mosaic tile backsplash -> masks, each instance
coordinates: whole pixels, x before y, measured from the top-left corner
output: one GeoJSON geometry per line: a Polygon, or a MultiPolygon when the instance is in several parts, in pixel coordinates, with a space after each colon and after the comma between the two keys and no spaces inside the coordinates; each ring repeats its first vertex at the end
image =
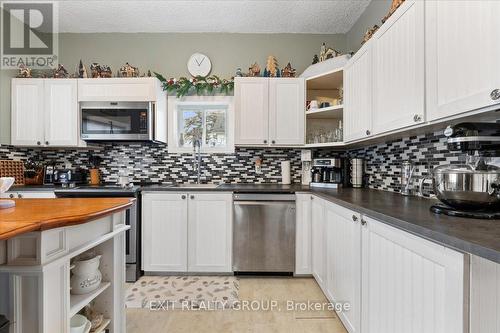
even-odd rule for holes
{"type": "MultiPolygon", "coordinates": [[[[118,171],[126,171],[134,183],[194,183],[197,179],[197,174],[194,170],[194,159],[192,154],[168,154],[166,146],[150,143],[136,143],[132,144],[105,144],[99,150],[63,149],[53,150],[33,148],[18,148],[10,146],[0,146],[0,159],[9,159],[24,160],[28,158],[46,162],[53,161],[59,167],[69,166],[73,168],[77,167],[88,168],[88,162],[89,154],[100,156],[103,160],[100,167],[102,178],[105,182],[118,182],[118,171]]],[[[214,183],[277,183],[281,181],[281,161],[290,160],[291,166],[292,182],[300,182],[300,149],[281,149],[237,148],[234,154],[218,154],[202,155],[201,174],[201,182],[214,183]],[[261,173],[255,173],[255,157],[262,157],[261,173]]]]}
{"type": "MultiPolygon", "coordinates": [[[[44,161],[54,161],[60,167],[68,166],[87,168],[89,152],[104,158],[100,169],[105,182],[117,182],[119,170],[125,170],[134,182],[172,183],[195,182],[197,177],[193,167],[193,154],[168,154],[166,146],[147,143],[140,144],[107,144],[98,150],[79,150],[69,149],[50,150],[33,148],[17,148],[10,146],[0,146],[0,159],[10,159],[23,160],[29,158],[44,161]]],[[[416,166],[414,174],[415,187],[418,179],[429,174],[429,168],[444,164],[464,163],[465,155],[459,152],[449,152],[446,146],[446,139],[441,131],[403,138],[344,152],[336,152],[324,149],[314,151],[314,157],[329,157],[334,156],[363,158],[366,162],[365,171],[367,187],[371,188],[398,192],[400,188],[400,169],[402,160],[411,160],[416,166]]],[[[291,160],[292,181],[296,183],[300,182],[300,149],[264,148],[236,148],[235,154],[222,154],[202,155],[202,182],[248,183],[277,183],[281,181],[281,161],[291,160]],[[263,161],[261,173],[255,173],[255,157],[261,157],[263,161]]],[[[495,158],[492,162],[500,167],[500,158],[495,158]]]]}
{"type": "MultiPolygon", "coordinates": [[[[363,158],[365,161],[365,184],[370,188],[398,192],[400,191],[400,187],[401,165],[404,160],[410,160],[415,166],[413,177],[413,188],[416,189],[419,179],[426,176],[430,176],[430,170],[437,166],[447,164],[460,164],[465,162],[466,157],[464,153],[460,152],[451,152],[447,149],[446,138],[442,131],[415,136],[412,136],[386,142],[381,144],[373,145],[358,149],[350,150],[346,152],[338,153],[326,150],[319,150],[315,153],[315,157],[331,157],[335,156],[353,158],[363,158]]],[[[496,152],[497,158],[492,158],[491,163],[500,166],[500,152],[496,152]]],[[[424,186],[424,194],[431,192],[431,186],[424,186]]]]}

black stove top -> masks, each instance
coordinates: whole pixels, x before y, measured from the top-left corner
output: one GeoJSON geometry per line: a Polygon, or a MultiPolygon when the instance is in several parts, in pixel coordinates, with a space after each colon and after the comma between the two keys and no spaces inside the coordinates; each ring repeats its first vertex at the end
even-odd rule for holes
{"type": "Polygon", "coordinates": [[[457,210],[454,208],[439,203],[434,205],[429,209],[436,214],[442,214],[450,216],[459,217],[471,218],[482,219],[500,219],[500,212],[496,211],[486,211],[482,210],[476,211],[471,211],[457,210]]]}

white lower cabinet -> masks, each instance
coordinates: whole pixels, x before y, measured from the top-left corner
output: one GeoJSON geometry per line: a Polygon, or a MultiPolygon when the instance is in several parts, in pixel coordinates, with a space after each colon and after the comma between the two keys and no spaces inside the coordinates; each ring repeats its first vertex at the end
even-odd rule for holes
{"type": "MultiPolygon", "coordinates": [[[[348,303],[350,308],[337,313],[349,333],[402,333],[411,332],[462,333],[467,332],[467,292],[468,256],[393,227],[312,195],[311,205],[312,247],[312,267],[313,275],[328,299],[334,303],[348,303]]],[[[476,283],[476,319],[472,324],[481,325],[480,315],[482,307],[489,308],[491,300],[486,300],[486,289],[481,287],[480,283],[476,283]]],[[[487,289],[500,291],[499,281],[488,281],[489,285],[498,285],[497,289],[487,289]]],[[[489,328],[486,332],[499,333],[489,328]]],[[[482,275],[476,274],[478,282],[482,275]]],[[[491,318],[495,310],[489,311],[491,318]]],[[[484,331],[476,329],[475,333],[484,331]]]]}
{"type": "Polygon", "coordinates": [[[312,230],[311,234],[312,250],[312,273],[318,283],[325,293],[326,288],[326,244],[325,221],[324,214],[325,216],[325,201],[315,196],[311,196],[311,226],[312,230]]]}
{"type": "Polygon", "coordinates": [[[471,256],[471,292],[470,303],[470,333],[500,333],[500,264],[491,261],[477,256],[471,256]]]}
{"type": "Polygon", "coordinates": [[[413,332],[457,333],[466,332],[464,302],[464,276],[467,271],[464,254],[458,252],[397,229],[372,219],[364,217],[365,224],[362,228],[362,333],[413,332]]]}
{"type": "Polygon", "coordinates": [[[349,309],[337,313],[347,330],[351,333],[360,332],[361,312],[361,225],[361,215],[347,209],[331,203],[327,203],[325,212],[327,248],[326,255],[326,264],[327,276],[326,287],[329,299],[334,302],[344,303],[348,303],[349,309]]]}
{"type": "Polygon", "coordinates": [[[142,270],[149,272],[230,272],[232,259],[231,255],[232,243],[232,193],[211,193],[145,192],[142,197],[143,201],[142,224],[142,270]]]}
{"type": "Polygon", "coordinates": [[[312,274],[312,270],[311,253],[312,249],[311,234],[311,194],[306,194],[296,193],[296,248],[295,259],[296,257],[295,272],[296,275],[308,275],[312,274]]]}
{"type": "Polygon", "coordinates": [[[174,193],[161,193],[143,193],[142,198],[142,260],[143,270],[152,272],[173,271],[183,272],[187,271],[187,210],[188,204],[186,194],[174,193]]]}
{"type": "Polygon", "coordinates": [[[190,195],[188,207],[188,271],[193,272],[230,272],[232,268],[232,194],[215,194],[197,193],[190,195]]]}

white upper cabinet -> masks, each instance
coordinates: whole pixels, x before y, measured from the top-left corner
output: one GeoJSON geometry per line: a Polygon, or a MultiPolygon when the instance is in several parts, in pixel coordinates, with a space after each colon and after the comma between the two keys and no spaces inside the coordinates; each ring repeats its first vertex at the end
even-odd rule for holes
{"type": "Polygon", "coordinates": [[[45,115],[45,144],[55,146],[78,146],[78,114],[77,91],[77,79],[48,79],[44,81],[45,115]]]}
{"type": "Polygon", "coordinates": [[[268,123],[269,119],[269,78],[235,78],[235,116],[236,122],[235,135],[235,145],[268,145],[269,129],[268,123]]]}
{"type": "Polygon", "coordinates": [[[183,272],[187,271],[187,208],[188,202],[186,194],[174,193],[144,193],[142,197],[142,270],[150,272],[168,271],[179,272],[183,272]]]}
{"type": "Polygon", "coordinates": [[[78,146],[78,115],[77,86],[76,79],[12,79],[11,144],[17,146],[40,146],[73,147],[78,146]]]}
{"type": "Polygon", "coordinates": [[[251,77],[249,78],[235,78],[235,110],[236,128],[235,145],[263,146],[276,145],[303,145],[305,141],[305,84],[303,78],[279,78],[251,77]]]}
{"type": "Polygon", "coordinates": [[[371,136],[372,128],[372,43],[367,43],[355,54],[344,68],[344,141],[347,142],[365,138],[371,136]]]}
{"type": "Polygon", "coordinates": [[[305,141],[305,82],[303,78],[277,78],[269,80],[269,133],[271,144],[282,145],[303,145],[305,141]]]}
{"type": "Polygon", "coordinates": [[[372,45],[373,51],[373,107],[372,128],[375,135],[424,122],[424,109],[425,105],[424,94],[424,74],[425,70],[424,59],[424,1],[406,0],[373,37],[372,45]]]}
{"type": "Polygon", "coordinates": [[[156,78],[149,77],[145,78],[111,78],[89,79],[79,79],[78,86],[78,101],[130,101],[134,102],[143,101],[156,101],[160,98],[164,99],[165,95],[161,91],[161,82],[156,78]]]}
{"type": "Polygon", "coordinates": [[[188,193],[189,197],[188,222],[188,271],[193,272],[232,272],[232,194],[228,193],[188,193]]]}
{"type": "Polygon", "coordinates": [[[468,273],[463,254],[389,226],[364,216],[365,224],[362,228],[362,333],[412,332],[461,333],[467,331],[464,324],[466,312],[464,289],[464,279],[468,273]]]}
{"type": "Polygon", "coordinates": [[[500,87],[500,68],[498,64],[500,57],[500,45],[499,41],[500,25],[500,1],[454,1],[450,0],[444,1],[429,0],[425,2],[426,66],[426,91],[428,120],[433,120],[449,116],[457,115],[464,112],[494,105],[500,103],[500,92],[496,92],[500,87]]]}
{"type": "Polygon", "coordinates": [[[44,79],[12,79],[11,91],[11,144],[17,146],[32,146],[41,145],[44,140],[44,79]]]}

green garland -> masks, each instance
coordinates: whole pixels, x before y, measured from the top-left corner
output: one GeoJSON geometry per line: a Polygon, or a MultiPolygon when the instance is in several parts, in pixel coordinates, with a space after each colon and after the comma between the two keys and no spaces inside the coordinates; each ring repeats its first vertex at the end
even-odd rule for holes
{"type": "Polygon", "coordinates": [[[215,75],[204,77],[198,76],[191,79],[184,77],[179,78],[178,80],[173,78],[167,80],[165,77],[158,73],[154,72],[154,75],[161,81],[163,90],[169,92],[176,92],[176,97],[181,97],[187,95],[191,90],[195,90],[197,95],[211,94],[217,91],[220,93],[227,95],[234,89],[234,80],[221,79],[215,75]]]}

